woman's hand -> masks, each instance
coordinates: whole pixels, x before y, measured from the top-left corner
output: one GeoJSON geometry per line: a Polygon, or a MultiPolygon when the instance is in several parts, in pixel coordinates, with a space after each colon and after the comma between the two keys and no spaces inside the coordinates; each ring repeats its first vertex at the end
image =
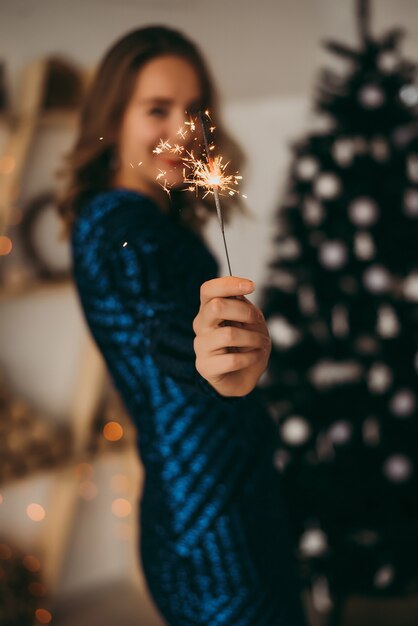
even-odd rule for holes
{"type": "Polygon", "coordinates": [[[254,291],[254,283],[246,279],[235,277],[222,277],[202,283],[200,294],[201,300],[200,310],[193,323],[193,329],[195,333],[194,346],[196,357],[196,369],[215,389],[222,396],[244,396],[254,389],[261,375],[266,370],[271,350],[271,342],[264,318],[260,310],[243,296],[254,291]]]}

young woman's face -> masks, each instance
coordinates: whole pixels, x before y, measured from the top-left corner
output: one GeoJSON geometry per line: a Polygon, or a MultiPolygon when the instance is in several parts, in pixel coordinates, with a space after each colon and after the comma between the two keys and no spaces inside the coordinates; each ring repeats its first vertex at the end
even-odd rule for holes
{"type": "Polygon", "coordinates": [[[184,140],[177,134],[187,118],[187,112],[195,110],[199,107],[202,97],[200,82],[196,71],[188,61],[179,57],[167,55],[155,58],[147,63],[138,73],[132,97],[123,116],[118,145],[119,168],[114,181],[115,185],[135,189],[149,196],[161,204],[165,194],[160,182],[165,179],[171,187],[180,187],[183,182],[183,166],[180,157],[167,152],[159,154],[153,152],[161,140],[168,141],[172,145],[176,143],[190,147],[191,143],[190,132],[184,140]],[[166,173],[157,181],[157,176],[162,171],[166,173]]]}

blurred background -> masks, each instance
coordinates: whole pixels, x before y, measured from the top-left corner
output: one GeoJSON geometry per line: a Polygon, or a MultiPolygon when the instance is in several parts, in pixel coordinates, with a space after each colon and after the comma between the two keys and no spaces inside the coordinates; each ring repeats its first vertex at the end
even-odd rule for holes
{"type": "MultiPolygon", "coordinates": [[[[413,0],[362,2],[354,0],[218,0],[72,0],[0,0],[0,626],[39,624],[109,626],[115,623],[156,626],[163,623],[148,593],[138,557],[138,502],[144,473],[134,445],[136,435],[87,331],[72,283],[70,253],[53,205],[60,182],[56,175],[75,135],[78,109],[95,64],[114,41],[133,27],[161,24],[179,28],[199,44],[207,58],[220,91],[225,122],[248,156],[242,187],[252,216],[235,218],[226,230],[233,271],[256,281],[258,288],[253,299],[264,308],[273,340],[271,367],[260,382],[283,442],[274,460],[286,486],[304,584],[304,598],[311,626],[418,625],[418,519],[416,378],[418,366],[418,272],[415,248],[418,212],[418,91],[414,64],[418,61],[418,3],[413,0]]],[[[218,225],[213,219],[204,235],[227,273],[218,225]]]]}

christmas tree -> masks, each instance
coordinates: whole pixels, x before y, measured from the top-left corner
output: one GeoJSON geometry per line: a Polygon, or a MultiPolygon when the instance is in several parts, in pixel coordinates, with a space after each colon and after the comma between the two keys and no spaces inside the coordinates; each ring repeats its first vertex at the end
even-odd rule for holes
{"type": "Polygon", "coordinates": [[[350,593],[391,595],[404,593],[418,588],[418,138],[418,88],[414,85],[415,65],[402,59],[399,50],[403,32],[397,28],[377,38],[370,33],[370,4],[363,0],[356,4],[361,43],[358,49],[337,42],[325,42],[326,49],[344,64],[345,72],[327,69],[321,73],[314,106],[318,114],[328,121],[328,129],[311,133],[294,144],[289,183],[277,216],[278,234],[275,240],[275,254],[262,304],[273,342],[272,355],[262,388],[282,438],[274,460],[282,476],[306,584],[322,586],[337,596],[350,593]]]}

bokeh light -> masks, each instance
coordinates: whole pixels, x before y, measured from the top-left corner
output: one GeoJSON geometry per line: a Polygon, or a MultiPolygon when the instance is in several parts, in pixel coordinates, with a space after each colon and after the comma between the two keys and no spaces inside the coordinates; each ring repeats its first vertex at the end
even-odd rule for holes
{"type": "Polygon", "coordinates": [[[13,245],[12,241],[9,237],[2,235],[4,236],[0,236],[0,256],[5,256],[9,254],[12,250],[13,249],[13,245]]]}
{"type": "Polygon", "coordinates": [[[104,426],[103,430],[103,434],[105,438],[109,441],[114,442],[120,440],[123,436],[124,432],[122,427],[119,423],[114,421],[110,421],[104,426]]]}
{"type": "Polygon", "coordinates": [[[42,624],[47,624],[51,623],[52,617],[51,613],[47,610],[42,608],[38,608],[37,610],[36,608],[35,614],[37,621],[42,624]]]}
{"type": "Polygon", "coordinates": [[[302,554],[306,556],[318,556],[326,551],[328,546],[327,536],[325,534],[321,529],[317,528],[313,528],[305,531],[301,537],[299,545],[299,548],[302,554]]]}
{"type": "Polygon", "coordinates": [[[123,498],[118,498],[113,500],[111,509],[113,514],[117,517],[122,518],[129,516],[132,510],[132,507],[129,501],[123,498]]]}
{"type": "Polygon", "coordinates": [[[391,565],[388,564],[381,567],[375,574],[374,579],[374,583],[377,588],[384,588],[391,584],[395,574],[394,569],[391,565]]]}
{"type": "Polygon", "coordinates": [[[22,560],[23,565],[28,571],[33,572],[38,572],[41,568],[41,564],[38,558],[32,555],[26,555],[22,560]]]}
{"type": "Polygon", "coordinates": [[[31,503],[26,509],[27,514],[30,519],[35,522],[39,522],[43,520],[45,518],[46,514],[44,508],[40,505],[36,503],[31,503]]]}
{"type": "Polygon", "coordinates": [[[302,416],[294,416],[288,417],[281,427],[281,434],[284,441],[291,445],[303,445],[310,436],[311,430],[309,423],[302,416]]]}

